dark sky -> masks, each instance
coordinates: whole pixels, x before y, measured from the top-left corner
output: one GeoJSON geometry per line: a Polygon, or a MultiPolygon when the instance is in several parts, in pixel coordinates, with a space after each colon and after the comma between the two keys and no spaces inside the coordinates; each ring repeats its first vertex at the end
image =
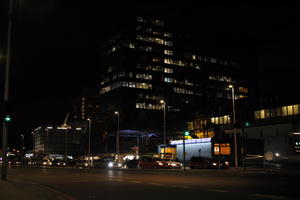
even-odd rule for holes
{"type": "MultiPolygon", "coordinates": [[[[19,134],[25,134],[29,143],[29,132],[41,123],[62,123],[65,115],[71,107],[70,100],[80,95],[81,89],[87,87],[96,87],[100,76],[98,63],[99,46],[104,39],[108,29],[112,26],[112,21],[141,9],[145,12],[162,15],[174,20],[174,26],[182,32],[190,33],[196,44],[207,48],[208,55],[221,50],[225,55],[236,59],[249,74],[251,80],[260,80],[266,85],[272,87],[291,80],[289,76],[297,79],[298,57],[299,48],[296,44],[299,34],[297,20],[297,4],[289,4],[282,1],[263,4],[247,3],[218,3],[201,1],[197,4],[191,1],[184,1],[180,3],[173,1],[165,1],[159,4],[151,3],[141,3],[137,1],[111,1],[105,3],[101,1],[57,0],[16,0],[13,30],[11,76],[11,97],[14,121],[11,130],[10,144],[17,142],[19,134]],[[286,69],[283,73],[281,69],[286,69]]],[[[3,79],[4,65],[3,55],[5,54],[7,22],[7,0],[3,0],[0,4],[0,54],[1,80],[3,79]]],[[[3,88],[3,80],[0,87],[3,88]]]]}

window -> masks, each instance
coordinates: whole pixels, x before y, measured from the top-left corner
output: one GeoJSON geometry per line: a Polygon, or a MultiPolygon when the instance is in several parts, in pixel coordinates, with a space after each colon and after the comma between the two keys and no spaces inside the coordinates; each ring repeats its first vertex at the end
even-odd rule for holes
{"type": "Polygon", "coordinates": [[[164,50],[164,54],[167,55],[173,55],[173,51],[169,50],[164,50]]]}
{"type": "Polygon", "coordinates": [[[133,43],[129,43],[129,48],[135,48],[135,44],[133,43]]]}
{"type": "Polygon", "coordinates": [[[166,32],[164,34],[165,37],[172,37],[172,33],[166,32]]]}
{"type": "Polygon", "coordinates": [[[169,46],[173,46],[173,43],[170,41],[164,41],[164,45],[169,46]]]}
{"type": "Polygon", "coordinates": [[[292,106],[287,106],[287,114],[289,115],[293,115],[293,106],[291,105],[292,106]]]}
{"type": "Polygon", "coordinates": [[[173,69],[169,68],[164,68],[164,72],[167,73],[173,73],[173,69]]]}
{"type": "Polygon", "coordinates": [[[140,79],[151,80],[152,80],[152,75],[148,74],[136,74],[136,78],[140,79]]]}
{"type": "Polygon", "coordinates": [[[171,83],[173,82],[173,78],[164,77],[163,81],[164,79],[164,82],[171,83]]]}
{"type": "Polygon", "coordinates": [[[287,116],[287,106],[282,106],[284,107],[281,107],[282,116],[287,116]]]}
{"type": "Polygon", "coordinates": [[[295,115],[299,114],[299,105],[293,105],[293,111],[295,115]]]}

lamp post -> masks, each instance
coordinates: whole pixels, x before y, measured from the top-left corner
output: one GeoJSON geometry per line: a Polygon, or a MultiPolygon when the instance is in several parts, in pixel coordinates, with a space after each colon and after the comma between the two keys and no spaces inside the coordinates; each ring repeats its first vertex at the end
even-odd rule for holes
{"type": "Polygon", "coordinates": [[[89,163],[91,167],[90,151],[90,144],[91,130],[91,119],[87,118],[89,119],[87,119],[89,123],[89,127],[88,130],[89,128],[88,139],[88,149],[89,163]]]}
{"type": "Polygon", "coordinates": [[[234,150],[235,156],[234,154],[235,164],[235,168],[238,168],[238,164],[237,151],[237,144],[236,129],[236,123],[235,108],[235,98],[234,87],[233,85],[229,85],[229,88],[231,88],[232,94],[232,104],[233,120],[233,128],[234,144],[234,150]]]}
{"type": "Polygon", "coordinates": [[[119,163],[119,156],[120,152],[119,143],[119,112],[117,111],[115,111],[115,113],[117,116],[117,128],[116,143],[116,148],[117,160],[119,163]]]}
{"type": "MultiPolygon", "coordinates": [[[[7,41],[6,63],[5,70],[4,92],[4,107],[6,112],[8,112],[9,98],[9,91],[10,63],[11,46],[12,28],[12,24],[13,4],[13,0],[9,0],[8,22],[7,41]]],[[[3,123],[2,145],[2,159],[1,178],[3,181],[7,180],[7,143],[8,125],[8,121],[4,120],[3,123]]],[[[9,113],[4,113],[7,114],[9,113]]]]}
{"type": "Polygon", "coordinates": [[[165,158],[165,154],[166,138],[166,102],[164,100],[160,100],[160,103],[163,104],[164,116],[163,130],[164,138],[164,149],[163,147],[164,151],[163,152],[164,154],[163,154],[165,158]]]}
{"type": "Polygon", "coordinates": [[[23,151],[24,147],[24,136],[25,135],[21,134],[21,148],[23,151]]]}

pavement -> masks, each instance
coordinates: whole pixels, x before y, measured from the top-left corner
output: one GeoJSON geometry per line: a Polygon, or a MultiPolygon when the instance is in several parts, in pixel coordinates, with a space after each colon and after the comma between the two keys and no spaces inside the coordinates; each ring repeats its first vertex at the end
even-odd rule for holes
{"type": "MultiPolygon", "coordinates": [[[[24,181],[27,179],[23,179],[22,176],[15,176],[11,174],[8,168],[8,177],[6,181],[0,180],[0,200],[13,200],[18,199],[27,200],[46,200],[61,199],[74,200],[72,197],[51,188],[45,185],[32,182],[24,181]]],[[[207,170],[210,172],[203,176],[245,176],[249,175],[249,176],[257,174],[264,174],[271,175],[276,174],[287,175],[291,175],[295,174],[300,175],[299,170],[282,170],[278,169],[250,168],[245,168],[241,167],[237,169],[233,167],[232,168],[221,170],[215,169],[217,170],[207,170]]],[[[190,175],[197,174],[204,174],[202,170],[191,170],[187,167],[185,173],[190,175]]],[[[177,170],[163,170],[167,173],[173,173],[177,170]]]]}

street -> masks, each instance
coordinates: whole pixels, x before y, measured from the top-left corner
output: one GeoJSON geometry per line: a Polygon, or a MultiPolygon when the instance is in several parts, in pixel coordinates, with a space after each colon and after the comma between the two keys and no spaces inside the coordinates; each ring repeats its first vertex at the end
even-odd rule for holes
{"type": "Polygon", "coordinates": [[[28,185],[35,185],[42,189],[55,195],[57,199],[69,199],[73,200],[80,199],[149,199],[211,199],[291,199],[296,199],[300,194],[294,183],[300,176],[274,173],[266,173],[256,172],[250,173],[238,172],[234,169],[222,170],[189,170],[185,171],[179,170],[116,170],[94,169],[50,168],[15,167],[8,169],[8,179],[28,185]]]}

